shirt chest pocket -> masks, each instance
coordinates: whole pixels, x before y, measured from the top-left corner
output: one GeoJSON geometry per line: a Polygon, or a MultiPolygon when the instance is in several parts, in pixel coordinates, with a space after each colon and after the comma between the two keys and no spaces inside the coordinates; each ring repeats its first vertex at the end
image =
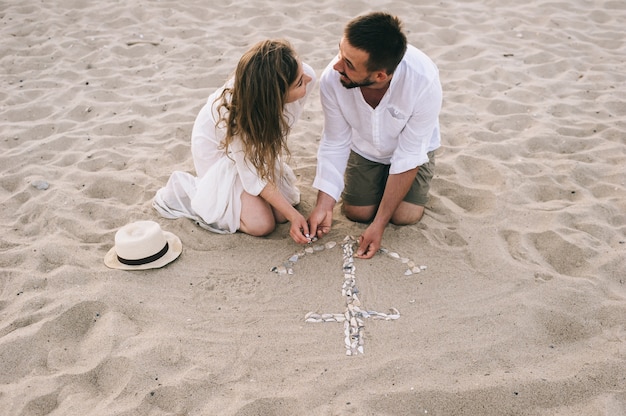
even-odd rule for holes
{"type": "Polygon", "coordinates": [[[391,136],[395,136],[399,135],[406,125],[409,119],[409,115],[401,110],[392,106],[386,108],[384,120],[384,131],[391,136]]]}

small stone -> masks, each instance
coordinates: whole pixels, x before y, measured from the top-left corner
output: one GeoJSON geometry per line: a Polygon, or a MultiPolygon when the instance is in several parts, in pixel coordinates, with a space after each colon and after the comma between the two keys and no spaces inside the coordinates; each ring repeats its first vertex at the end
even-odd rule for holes
{"type": "Polygon", "coordinates": [[[39,190],[46,190],[49,188],[49,184],[47,181],[43,180],[36,180],[31,183],[31,185],[34,187],[39,190]]]}

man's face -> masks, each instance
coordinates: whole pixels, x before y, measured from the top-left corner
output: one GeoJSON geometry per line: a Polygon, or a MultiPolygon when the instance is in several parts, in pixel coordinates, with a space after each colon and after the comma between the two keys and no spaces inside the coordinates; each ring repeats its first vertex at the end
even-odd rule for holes
{"type": "Polygon", "coordinates": [[[371,78],[372,73],[368,71],[366,66],[369,56],[367,52],[353,47],[344,37],[339,44],[338,60],[332,68],[341,74],[340,81],[345,88],[367,87],[375,83],[371,78]]]}

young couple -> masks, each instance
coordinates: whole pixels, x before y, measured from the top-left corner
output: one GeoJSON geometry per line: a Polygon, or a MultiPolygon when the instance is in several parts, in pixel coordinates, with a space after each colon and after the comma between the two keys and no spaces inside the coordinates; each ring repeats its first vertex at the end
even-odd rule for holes
{"type": "Polygon", "coordinates": [[[277,223],[290,221],[290,235],[296,243],[305,244],[314,236],[321,237],[330,232],[334,206],[342,197],[344,214],[351,220],[370,224],[359,238],[358,257],[371,258],[380,248],[385,227],[389,222],[400,225],[417,223],[422,217],[434,168],[434,152],[440,145],[439,117],[442,101],[442,92],[436,65],[422,52],[408,44],[399,19],[388,14],[377,12],[355,18],[346,25],[337,55],[320,76],[320,93],[324,116],[324,129],[318,152],[317,170],[313,185],[318,190],[317,203],[307,220],[294,207],[301,200],[294,173],[281,157],[288,152],[286,140],[291,127],[299,117],[314,85],[315,73],[311,67],[301,61],[286,41],[268,40],[258,43],[243,55],[238,64],[233,78],[211,95],[197,117],[192,132],[192,153],[197,176],[178,171],[173,173],[166,186],[158,191],[153,202],[155,209],[166,218],[190,217],[204,228],[220,233],[233,233],[238,230],[257,237],[272,233],[277,223]]]}

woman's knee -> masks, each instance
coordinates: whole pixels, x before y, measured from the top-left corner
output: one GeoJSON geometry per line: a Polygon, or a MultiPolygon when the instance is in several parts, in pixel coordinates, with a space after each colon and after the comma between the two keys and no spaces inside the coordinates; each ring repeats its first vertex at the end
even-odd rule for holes
{"type": "Polygon", "coordinates": [[[257,217],[251,220],[252,221],[247,221],[242,218],[240,224],[240,230],[248,234],[253,236],[260,237],[266,236],[270,234],[275,230],[276,224],[274,220],[273,216],[265,216],[265,218],[261,218],[257,217]]]}

